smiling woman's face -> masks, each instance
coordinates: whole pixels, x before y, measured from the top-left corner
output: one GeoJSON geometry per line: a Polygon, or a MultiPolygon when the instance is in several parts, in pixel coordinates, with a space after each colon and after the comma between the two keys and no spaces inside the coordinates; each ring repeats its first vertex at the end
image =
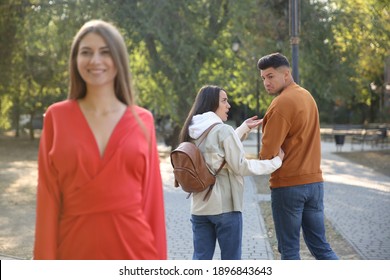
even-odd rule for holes
{"type": "Polygon", "coordinates": [[[221,90],[219,93],[219,105],[216,111],[215,112],[221,119],[223,122],[227,121],[228,117],[228,113],[230,108],[231,108],[230,104],[228,103],[228,99],[227,95],[225,91],[221,90]]]}
{"type": "Polygon", "coordinates": [[[108,85],[114,88],[114,81],[117,74],[117,70],[114,64],[111,54],[110,50],[107,45],[103,38],[99,35],[95,33],[91,32],[81,39],[77,56],[77,64],[78,70],[81,76],[88,86],[101,86],[108,85]]]}

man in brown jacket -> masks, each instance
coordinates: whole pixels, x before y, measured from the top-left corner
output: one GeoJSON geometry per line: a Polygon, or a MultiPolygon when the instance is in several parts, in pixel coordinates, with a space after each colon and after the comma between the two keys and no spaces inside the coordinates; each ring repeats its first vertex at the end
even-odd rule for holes
{"type": "Polygon", "coordinates": [[[269,159],[277,155],[280,147],[286,153],[282,167],[271,174],[270,182],[273,217],[278,244],[278,248],[282,259],[300,259],[299,249],[300,229],[302,227],[304,239],[312,255],[317,259],[339,259],[326,240],[325,233],[323,197],[324,193],[322,172],[320,167],[321,159],[321,147],[319,117],[316,102],[309,92],[295,83],[291,74],[289,62],[286,57],[279,53],[275,53],[263,57],[259,60],[257,65],[266,90],[271,95],[275,96],[267,111],[263,121],[262,132],[262,146],[259,157],[261,159],[269,159]]]}

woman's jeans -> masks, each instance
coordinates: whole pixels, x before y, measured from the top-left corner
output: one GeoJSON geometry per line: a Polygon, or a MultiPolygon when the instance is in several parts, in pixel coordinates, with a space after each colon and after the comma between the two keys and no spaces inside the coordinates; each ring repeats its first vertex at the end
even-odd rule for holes
{"type": "Polygon", "coordinates": [[[337,255],[335,254],[326,240],[325,233],[323,197],[324,193],[323,182],[287,187],[273,188],[271,192],[272,208],[273,217],[278,245],[278,249],[281,254],[281,259],[300,259],[300,230],[302,226],[303,236],[306,244],[312,255],[317,259],[338,259],[337,255]]]}
{"type": "Polygon", "coordinates": [[[192,215],[191,218],[193,234],[193,243],[194,247],[193,260],[211,260],[213,257],[217,239],[221,252],[221,260],[241,260],[242,244],[242,212],[229,212],[218,215],[208,215],[202,216],[196,215],[192,215]]]}

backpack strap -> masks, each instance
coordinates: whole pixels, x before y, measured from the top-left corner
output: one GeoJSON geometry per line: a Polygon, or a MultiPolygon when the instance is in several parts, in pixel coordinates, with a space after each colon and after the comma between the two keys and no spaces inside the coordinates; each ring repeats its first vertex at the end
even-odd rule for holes
{"type": "MultiPolygon", "coordinates": [[[[225,158],[217,171],[216,170],[215,176],[219,175],[218,174],[222,169],[226,163],[226,162],[225,158]]],[[[209,189],[206,194],[203,200],[203,201],[207,201],[206,200],[211,193],[212,189],[213,189],[213,185],[209,187],[209,189]]]]}
{"type": "MultiPolygon", "coordinates": [[[[210,195],[213,188],[213,184],[212,186],[210,186],[206,194],[203,199],[203,201],[206,201],[209,196],[210,195]]],[[[221,171],[223,167],[226,163],[226,161],[224,160],[219,168],[215,174],[216,177],[220,171],[221,171]]],[[[189,193],[187,197],[187,200],[191,195],[192,193],[189,193]]],[[[177,183],[177,182],[178,181],[174,182],[177,183]]]]}
{"type": "MultiPolygon", "coordinates": [[[[200,139],[197,146],[199,147],[200,145],[206,137],[213,127],[221,123],[218,122],[213,124],[203,132],[199,139],[200,139]]],[[[226,163],[226,161],[224,160],[216,172],[214,176],[218,176],[217,175],[222,169],[226,163]]],[[[213,186],[210,186],[203,200],[206,201],[206,200],[211,193],[213,186]]],[[[191,196],[191,193],[188,194],[187,199],[191,196]]]]}
{"type": "Polygon", "coordinates": [[[197,146],[199,147],[200,145],[206,137],[213,127],[221,123],[215,123],[213,124],[203,132],[199,138],[200,140],[197,146]]]}
{"type": "MultiPolygon", "coordinates": [[[[203,132],[199,139],[201,140],[199,141],[197,146],[199,147],[200,145],[206,137],[213,127],[221,123],[215,123],[211,125],[208,129],[203,132]]],[[[221,165],[218,169],[214,175],[214,176],[218,176],[217,175],[223,167],[225,165],[226,161],[224,160],[221,165]]]]}
{"type": "Polygon", "coordinates": [[[224,166],[226,164],[226,160],[224,159],[221,165],[217,171],[216,170],[215,176],[217,176],[217,175],[224,166]]]}
{"type": "MultiPolygon", "coordinates": [[[[200,141],[197,146],[198,148],[200,145],[206,137],[213,127],[221,123],[218,123],[220,122],[216,123],[215,123],[210,126],[202,133],[200,137],[199,136],[200,141]]],[[[174,186],[177,187],[179,186],[179,184],[177,180],[174,180],[174,186]]],[[[216,175],[223,166],[220,167],[220,168],[215,175],[216,175]]],[[[189,193],[189,196],[188,194],[187,199],[190,197],[191,193],[189,193]]]]}

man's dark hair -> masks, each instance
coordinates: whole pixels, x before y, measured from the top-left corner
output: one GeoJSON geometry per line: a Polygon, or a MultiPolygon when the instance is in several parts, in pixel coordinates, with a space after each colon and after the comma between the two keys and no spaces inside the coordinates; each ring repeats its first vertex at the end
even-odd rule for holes
{"type": "Polygon", "coordinates": [[[290,67],[290,65],[288,59],[283,55],[279,53],[274,53],[267,55],[260,58],[257,64],[257,66],[259,70],[263,70],[267,69],[271,67],[276,69],[277,68],[281,66],[285,66],[290,67]]]}

